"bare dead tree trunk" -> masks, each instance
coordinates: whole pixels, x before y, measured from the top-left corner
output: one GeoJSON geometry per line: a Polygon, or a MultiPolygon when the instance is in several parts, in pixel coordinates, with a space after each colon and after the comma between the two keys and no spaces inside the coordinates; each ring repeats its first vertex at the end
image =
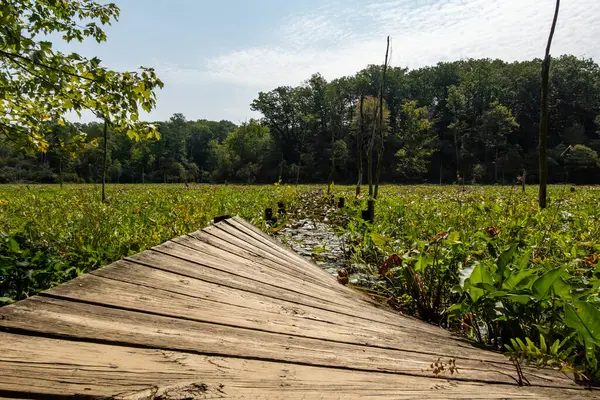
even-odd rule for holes
{"type": "Polygon", "coordinates": [[[278,182],[280,182],[282,181],[283,165],[283,152],[281,152],[279,167],[279,177],[278,182]]]}
{"type": "Polygon", "coordinates": [[[335,133],[333,129],[332,128],[331,139],[331,146],[330,167],[330,171],[328,179],[328,189],[327,193],[330,194],[334,176],[335,164],[334,143],[335,145],[335,133]]]}
{"type": "MultiPolygon", "coordinates": [[[[335,130],[333,127],[334,124],[332,120],[331,129],[331,145],[330,166],[330,170],[328,180],[328,189],[327,193],[330,194],[334,176],[335,166],[335,155],[334,151],[335,141],[335,130]]],[[[343,107],[341,104],[340,109],[340,122],[342,118],[341,116],[343,111],[343,107]]],[[[341,121],[340,124],[341,126],[341,121]]]]}
{"type": "Polygon", "coordinates": [[[550,52],[552,41],[554,35],[560,7],[560,0],[557,0],[554,17],[547,45],[544,59],[542,65],[542,73],[541,71],[542,81],[541,108],[539,143],[539,169],[540,173],[539,190],[539,206],[541,210],[547,207],[547,181],[548,177],[547,156],[547,139],[549,119],[549,76],[551,59],[550,52]]]}
{"type": "Polygon", "coordinates": [[[103,141],[103,160],[102,183],[102,202],[106,202],[105,187],[106,181],[107,159],[107,138],[108,132],[107,134],[108,122],[105,116],[104,120],[103,141]]]}
{"type": "Polygon", "coordinates": [[[356,188],[356,195],[357,197],[361,194],[361,189],[363,173],[363,147],[364,125],[364,111],[363,107],[364,101],[364,93],[361,93],[359,107],[359,119],[360,117],[359,125],[359,131],[357,135],[357,158],[358,178],[356,188]]]}
{"type": "Polygon", "coordinates": [[[493,183],[498,183],[498,169],[499,153],[499,149],[497,145],[496,148],[496,152],[494,164],[494,178],[495,182],[493,183]]]}
{"type": "Polygon", "coordinates": [[[367,170],[369,189],[369,197],[372,198],[373,196],[373,151],[374,147],[375,135],[377,128],[377,120],[378,104],[376,103],[374,110],[372,121],[373,121],[373,126],[367,152],[367,170]]]}
{"type": "Polygon", "coordinates": [[[302,160],[303,151],[304,143],[304,135],[300,143],[299,154],[298,162],[296,172],[296,187],[298,187],[299,183],[300,172],[302,160]]]}
{"type": "Polygon", "coordinates": [[[387,42],[386,51],[382,74],[382,80],[380,89],[379,104],[379,121],[380,141],[378,149],[377,158],[377,167],[375,181],[374,198],[376,199],[378,196],[379,183],[381,174],[382,166],[382,162],[384,146],[384,115],[383,100],[385,88],[385,81],[388,63],[389,50],[390,44],[390,38],[388,35],[387,42]]]}
{"type": "MultiPolygon", "coordinates": [[[[458,128],[456,126],[453,133],[454,137],[455,152],[456,158],[456,168],[457,174],[459,173],[460,169],[460,152],[458,142],[458,131],[457,133],[458,128]]],[[[456,124],[458,127],[458,120],[457,118],[456,124]]]]}
{"type": "Polygon", "coordinates": [[[61,153],[59,156],[59,177],[60,189],[64,188],[63,187],[63,157],[61,153]]]}

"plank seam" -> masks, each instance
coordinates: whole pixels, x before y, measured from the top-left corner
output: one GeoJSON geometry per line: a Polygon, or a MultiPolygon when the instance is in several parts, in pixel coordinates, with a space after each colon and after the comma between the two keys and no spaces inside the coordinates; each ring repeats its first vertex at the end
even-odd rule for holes
{"type": "MultiPolygon", "coordinates": [[[[200,262],[188,259],[182,256],[171,254],[158,248],[151,248],[149,250],[160,254],[176,258],[180,260],[188,262],[205,267],[211,269],[219,271],[226,274],[249,280],[255,282],[273,287],[278,289],[288,291],[294,293],[294,295],[299,295],[307,297],[327,303],[334,304],[341,307],[346,306],[343,304],[336,303],[323,298],[317,297],[307,293],[299,292],[290,288],[291,287],[279,286],[271,283],[265,282],[222,269],[216,267],[210,266],[200,262]]],[[[126,258],[126,260],[132,260],[135,256],[126,258]]],[[[178,244],[180,246],[188,248],[188,247],[178,244]]],[[[176,244],[176,242],[170,242],[176,244]]]]}
{"type": "MultiPolygon", "coordinates": [[[[215,283],[215,282],[203,279],[197,276],[171,270],[165,267],[152,265],[152,264],[131,258],[126,258],[125,261],[131,262],[140,265],[185,277],[199,280],[206,283],[213,284],[238,290],[282,301],[288,302],[294,304],[325,311],[360,319],[366,321],[373,322],[385,325],[391,326],[397,329],[402,329],[404,327],[388,322],[376,320],[359,315],[338,311],[334,311],[330,309],[307,304],[288,299],[265,294],[259,291],[255,291],[238,287],[231,286],[226,283],[215,283]]],[[[245,279],[251,279],[249,278],[244,278],[245,279]]]]}
{"type": "MultiPolygon", "coordinates": [[[[62,295],[45,292],[38,296],[77,303],[103,307],[118,310],[150,315],[187,321],[238,329],[251,332],[255,331],[265,333],[281,336],[293,337],[305,339],[315,340],[326,343],[333,343],[354,346],[358,346],[362,348],[370,348],[391,351],[396,351],[408,353],[418,354],[435,357],[450,358],[460,360],[477,361],[492,364],[503,364],[499,362],[476,359],[439,353],[428,352],[402,348],[398,347],[382,346],[375,344],[352,342],[341,340],[329,339],[313,336],[308,336],[300,334],[278,332],[259,328],[251,328],[237,325],[194,318],[172,314],[158,312],[129,307],[103,303],[96,301],[80,299],[62,295]]],[[[504,365],[510,366],[510,363],[504,363],[504,365]]]]}
{"type": "MultiPolygon", "coordinates": [[[[267,357],[232,355],[224,355],[220,353],[212,352],[205,352],[188,349],[180,349],[174,350],[171,348],[152,345],[145,345],[114,340],[91,338],[80,338],[66,334],[54,333],[46,333],[20,328],[11,328],[0,325],[0,331],[25,336],[39,337],[64,340],[75,342],[81,342],[132,348],[147,349],[166,351],[215,357],[248,360],[266,362],[314,367],[329,369],[352,371],[357,371],[369,373],[383,373],[393,375],[410,376],[429,379],[452,380],[466,382],[489,384],[509,385],[513,386],[515,384],[491,379],[489,380],[472,379],[455,376],[427,376],[416,374],[417,370],[397,370],[379,368],[375,369],[371,369],[356,367],[316,364],[308,362],[296,361],[288,361],[267,357]]],[[[570,387],[558,385],[545,385],[535,384],[528,387],[567,389],[575,390],[575,387],[570,387]]],[[[577,388],[580,390],[586,390],[586,388],[577,388]]],[[[484,369],[470,369],[485,371],[484,369]]],[[[498,373],[507,375],[505,373],[499,372],[498,373]]]]}

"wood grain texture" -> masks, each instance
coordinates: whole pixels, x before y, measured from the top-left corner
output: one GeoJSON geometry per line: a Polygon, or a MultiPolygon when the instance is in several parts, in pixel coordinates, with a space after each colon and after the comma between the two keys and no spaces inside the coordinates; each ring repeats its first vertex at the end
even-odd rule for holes
{"type": "Polygon", "coordinates": [[[241,219],[235,217],[189,235],[183,236],[90,273],[16,304],[0,308],[0,398],[80,397],[148,400],[159,399],[246,398],[327,399],[350,398],[592,398],[595,393],[585,390],[557,371],[523,368],[532,387],[517,387],[514,367],[501,354],[478,349],[441,328],[401,315],[338,283],[333,277],[241,219]],[[456,360],[458,373],[434,374],[430,365],[438,361],[456,360]]]}
{"type": "Polygon", "coordinates": [[[196,398],[295,399],[346,399],[369,398],[388,399],[433,398],[437,399],[460,398],[494,399],[499,398],[556,398],[591,399],[594,393],[585,390],[530,387],[520,388],[514,385],[489,384],[452,380],[444,378],[428,378],[413,376],[398,376],[377,372],[349,371],[263,361],[190,354],[170,351],[71,341],[0,333],[0,395],[15,398],[39,397],[43,395],[65,396],[108,397],[123,399],[146,399],[170,393],[170,399],[183,392],[196,393],[196,398]]]}

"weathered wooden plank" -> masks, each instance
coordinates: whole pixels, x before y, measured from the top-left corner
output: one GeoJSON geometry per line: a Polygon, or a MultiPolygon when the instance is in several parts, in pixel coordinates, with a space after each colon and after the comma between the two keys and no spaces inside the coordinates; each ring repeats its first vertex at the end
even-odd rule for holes
{"type": "MultiPolygon", "coordinates": [[[[225,230],[229,226],[234,227],[238,232],[242,232],[245,240],[250,240],[250,238],[263,243],[269,247],[273,251],[275,251],[282,256],[297,260],[301,268],[311,269],[315,269],[315,265],[311,263],[287,247],[279,241],[263,233],[257,228],[237,216],[224,221],[216,226],[225,230]]],[[[345,286],[341,286],[339,290],[344,292],[361,302],[365,302],[371,306],[378,306],[380,305],[365,295],[345,286]]],[[[324,270],[319,268],[316,269],[323,277],[331,275],[324,270]]]]}
{"type": "MultiPolygon", "coordinates": [[[[208,299],[203,299],[175,293],[174,287],[163,281],[160,289],[153,289],[137,284],[126,283],[89,274],[78,278],[45,292],[45,296],[58,297],[68,300],[82,301],[130,310],[209,323],[289,335],[357,344],[374,344],[385,339],[360,331],[355,331],[325,322],[303,319],[287,315],[278,315],[258,310],[249,311],[248,309],[208,299]]],[[[403,334],[400,340],[418,340],[418,336],[403,334]]],[[[391,346],[393,342],[389,340],[385,342],[391,346]]]]}
{"type": "MultiPolygon", "coordinates": [[[[319,286],[287,274],[275,271],[246,260],[242,261],[238,257],[219,250],[211,246],[206,246],[202,252],[193,250],[174,241],[170,241],[152,248],[152,250],[206,266],[233,275],[254,280],[277,288],[291,290],[302,296],[312,297],[330,303],[341,305],[347,304],[345,297],[333,289],[319,286]]],[[[187,239],[180,239],[181,243],[187,239]]]]}
{"type": "Polygon", "coordinates": [[[188,236],[173,239],[170,241],[189,248],[199,253],[209,255],[219,259],[227,265],[233,265],[240,269],[251,274],[257,279],[263,279],[262,274],[266,274],[271,281],[274,278],[278,278],[284,281],[289,285],[300,285],[314,293],[320,293],[324,296],[348,297],[335,286],[324,283],[310,276],[306,276],[293,268],[289,268],[290,263],[282,262],[276,266],[265,263],[259,263],[228,251],[202,242],[188,236]],[[259,274],[255,273],[259,270],[259,274]]]}
{"type": "MultiPolygon", "coordinates": [[[[207,247],[205,252],[195,252],[174,242],[170,241],[151,249],[163,254],[172,256],[230,274],[232,276],[246,278],[278,288],[294,292],[303,297],[310,297],[332,305],[338,308],[342,306],[346,313],[358,313],[369,316],[373,319],[392,324],[397,323],[398,314],[392,313],[383,313],[373,314],[374,305],[364,299],[365,297],[339,284],[336,288],[324,288],[316,286],[285,274],[268,271],[255,265],[256,269],[246,268],[240,268],[239,260],[232,259],[222,254],[208,254],[215,248],[207,247]]],[[[128,258],[134,260],[140,255],[136,255],[128,258]]],[[[387,309],[378,304],[378,308],[387,309]]],[[[312,268],[318,268],[313,265],[308,265],[312,268]]],[[[424,325],[422,329],[429,329],[424,325]]]]}
{"type": "MultiPolygon", "coordinates": [[[[249,312],[247,308],[228,304],[212,299],[203,299],[188,295],[177,294],[177,288],[182,285],[180,280],[161,279],[161,288],[149,288],[137,283],[127,283],[92,275],[84,275],[63,285],[46,291],[44,295],[110,306],[130,310],[229,326],[338,342],[427,354],[436,357],[480,360],[508,364],[506,360],[498,354],[467,347],[459,348],[456,341],[438,336],[425,336],[415,330],[377,331],[367,328],[341,326],[324,321],[305,319],[287,314],[276,314],[259,310],[249,312]]],[[[123,272],[113,270],[113,277],[123,272]]]]}
{"type": "MultiPolygon", "coordinates": [[[[386,372],[396,374],[435,377],[429,366],[439,357],[414,352],[391,350],[297,337],[186,320],[57,299],[34,297],[0,309],[0,327],[51,336],[132,346],[139,346],[165,350],[179,351],[216,356],[225,356],[317,366],[340,368],[363,371],[386,372]]],[[[514,369],[510,366],[474,360],[456,360],[459,371],[455,378],[484,382],[513,383],[514,369]]],[[[538,371],[528,374],[529,381],[538,386],[572,386],[570,381],[552,371],[538,371]]]]}
{"type": "Polygon", "coordinates": [[[438,378],[434,379],[405,375],[395,375],[373,372],[349,371],[291,364],[206,356],[168,351],[117,346],[0,333],[0,396],[16,398],[40,397],[46,395],[62,396],[111,397],[125,399],[138,399],[160,389],[164,399],[173,399],[186,388],[196,389],[197,398],[216,397],[258,399],[346,399],[365,398],[392,399],[429,398],[445,399],[456,398],[560,398],[583,399],[593,398],[594,393],[579,388],[563,389],[486,384],[438,378]]]}
{"type": "Polygon", "coordinates": [[[203,231],[197,231],[187,236],[194,240],[187,244],[192,245],[196,242],[200,242],[226,251],[230,253],[235,254],[243,258],[282,272],[287,271],[292,275],[313,283],[326,287],[334,287],[339,284],[330,275],[326,280],[319,274],[315,274],[312,268],[306,268],[303,270],[298,270],[287,263],[282,263],[281,259],[259,248],[248,244],[230,235],[214,226],[211,226],[203,231]]]}
{"type": "MultiPolygon", "coordinates": [[[[282,288],[266,284],[246,277],[235,275],[194,262],[185,260],[171,255],[150,251],[146,251],[127,259],[132,262],[140,263],[150,267],[163,270],[198,279],[220,285],[246,291],[253,293],[266,295],[273,298],[278,299],[344,314],[350,314],[348,307],[338,305],[316,298],[309,296],[302,296],[297,292],[288,287],[282,288]]],[[[369,320],[372,318],[364,318],[369,320]]]]}
{"type": "Polygon", "coordinates": [[[236,275],[226,273],[218,269],[214,269],[194,262],[183,260],[177,257],[151,251],[146,251],[129,258],[128,260],[154,268],[178,274],[231,288],[290,302],[296,304],[316,308],[346,316],[357,318],[367,321],[372,321],[390,325],[401,328],[412,326],[424,333],[428,333],[451,336],[448,332],[410,318],[399,319],[399,314],[384,315],[380,312],[374,312],[378,309],[364,307],[358,308],[350,301],[343,305],[339,305],[313,297],[300,295],[291,288],[281,288],[236,275]]]}
{"type": "MultiPolygon", "coordinates": [[[[250,245],[265,251],[278,258],[280,264],[284,262],[289,263],[290,266],[300,271],[310,271],[314,276],[327,282],[335,282],[333,277],[321,268],[315,268],[315,265],[288,249],[283,249],[281,243],[275,244],[271,242],[272,238],[266,238],[263,233],[258,234],[242,225],[238,225],[235,219],[230,219],[215,225],[216,230],[209,232],[216,235],[219,230],[221,237],[235,237],[240,242],[245,242],[250,245]]],[[[360,295],[354,291],[344,287],[336,289],[351,296],[360,295]]]]}
{"type": "MultiPolygon", "coordinates": [[[[336,325],[348,328],[354,331],[363,330],[392,340],[397,343],[399,337],[406,333],[413,333],[419,337],[423,338],[423,329],[411,325],[401,326],[393,326],[349,315],[341,315],[336,312],[325,310],[283,300],[279,300],[262,294],[253,293],[200,280],[153,268],[123,260],[90,273],[92,274],[119,281],[140,285],[156,290],[163,290],[169,293],[175,293],[225,304],[247,309],[249,314],[255,311],[263,313],[271,313],[277,316],[282,315],[290,315],[302,320],[317,321],[331,325],[336,325]]],[[[453,340],[453,346],[458,348],[472,349],[472,346],[463,344],[457,341],[446,331],[442,329],[437,328],[427,337],[436,343],[446,340],[453,340]]],[[[493,357],[493,361],[500,361],[502,357],[493,357]]],[[[399,316],[400,324],[404,316],[399,316]]]]}
{"type": "Polygon", "coordinates": [[[223,225],[227,224],[235,227],[239,230],[246,233],[248,235],[256,238],[257,240],[262,241],[267,244],[274,245],[272,248],[276,250],[279,250],[282,254],[286,254],[290,257],[294,258],[301,262],[306,262],[306,260],[288,248],[279,241],[273,238],[266,235],[257,228],[250,224],[240,217],[235,216],[227,220],[223,221],[223,225]]]}
{"type": "Polygon", "coordinates": [[[269,260],[278,265],[282,264],[284,260],[289,261],[285,263],[300,273],[311,276],[321,281],[326,282],[337,283],[333,276],[320,269],[315,270],[314,267],[307,268],[306,263],[300,261],[295,258],[284,258],[278,249],[274,249],[272,244],[268,245],[234,228],[226,229],[230,226],[223,222],[218,224],[211,226],[203,230],[192,233],[191,236],[199,238],[201,240],[207,240],[211,237],[217,239],[221,239],[220,246],[224,242],[229,243],[245,250],[253,253],[264,260],[269,260]]]}

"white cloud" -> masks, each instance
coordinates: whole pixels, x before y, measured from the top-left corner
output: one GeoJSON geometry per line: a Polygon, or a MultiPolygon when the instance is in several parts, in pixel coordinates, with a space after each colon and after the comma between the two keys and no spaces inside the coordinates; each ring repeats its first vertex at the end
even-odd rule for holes
{"type": "MultiPolygon", "coordinates": [[[[273,23],[269,42],[222,53],[209,58],[190,59],[187,64],[156,63],[157,72],[167,85],[159,96],[156,118],[166,118],[174,112],[182,112],[191,118],[228,119],[238,122],[258,115],[250,111],[250,104],[259,91],[268,91],[280,85],[297,85],[318,71],[328,79],[354,74],[369,64],[379,64],[383,62],[386,35],[392,36],[392,65],[413,68],[466,58],[499,58],[509,61],[542,58],[554,10],[554,0],[329,0],[325,4],[309,13],[293,15],[273,23]]],[[[563,0],[552,53],[558,55],[567,53],[592,58],[600,62],[600,24],[596,21],[600,13],[600,0],[563,0]]]]}
{"type": "MultiPolygon", "coordinates": [[[[508,61],[542,57],[554,9],[554,0],[438,0],[434,1],[404,0],[381,2],[370,0],[370,2],[353,2],[323,7],[310,14],[293,16],[282,21],[274,33],[273,42],[264,46],[243,49],[209,59],[206,65],[206,72],[211,79],[256,87],[265,90],[284,84],[294,85],[309,77],[313,72],[320,72],[329,79],[354,73],[370,63],[382,63],[385,47],[385,35],[391,35],[393,42],[393,65],[415,67],[434,64],[439,61],[484,57],[504,59],[508,61]]],[[[600,35],[600,25],[596,20],[600,13],[600,3],[596,0],[563,0],[553,50],[554,55],[567,53],[600,59],[600,46],[596,40],[600,35]]]]}

